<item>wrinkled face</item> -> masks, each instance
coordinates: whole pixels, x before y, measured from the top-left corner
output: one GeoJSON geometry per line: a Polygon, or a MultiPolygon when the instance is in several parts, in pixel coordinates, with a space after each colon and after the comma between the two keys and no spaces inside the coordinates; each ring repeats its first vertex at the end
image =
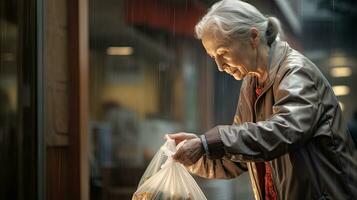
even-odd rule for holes
{"type": "Polygon", "coordinates": [[[205,33],[201,39],[204,47],[209,56],[211,56],[215,61],[218,67],[219,71],[224,71],[229,74],[233,76],[237,80],[242,80],[245,76],[254,71],[256,58],[255,50],[253,48],[249,43],[249,39],[246,43],[239,40],[231,40],[223,39],[218,36],[215,36],[211,33],[205,33]]]}

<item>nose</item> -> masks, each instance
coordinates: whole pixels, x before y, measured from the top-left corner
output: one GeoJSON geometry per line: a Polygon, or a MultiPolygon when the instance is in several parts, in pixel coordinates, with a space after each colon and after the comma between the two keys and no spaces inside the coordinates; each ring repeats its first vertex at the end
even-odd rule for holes
{"type": "Polygon", "coordinates": [[[216,63],[219,71],[223,72],[226,67],[226,65],[224,65],[223,59],[221,57],[217,57],[215,60],[216,63]]]}

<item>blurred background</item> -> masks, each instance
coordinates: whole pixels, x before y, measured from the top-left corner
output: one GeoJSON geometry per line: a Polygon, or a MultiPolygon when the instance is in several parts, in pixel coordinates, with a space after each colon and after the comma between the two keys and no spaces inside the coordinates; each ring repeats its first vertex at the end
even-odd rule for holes
{"type": "MultiPolygon", "coordinates": [[[[212,59],[207,56],[199,40],[194,38],[194,26],[216,0],[0,0],[0,179],[0,199],[130,199],[143,173],[153,156],[164,142],[164,134],[182,131],[200,134],[216,125],[232,124],[241,83],[224,73],[218,71],[212,59]]],[[[357,29],[355,25],[357,18],[357,2],[353,0],[247,0],[264,14],[278,17],[281,21],[289,44],[312,60],[329,80],[339,101],[346,121],[351,126],[355,126],[357,92],[353,88],[357,81],[357,29]]],[[[195,177],[208,199],[230,200],[237,199],[254,199],[247,173],[233,180],[207,180],[195,177]]]]}

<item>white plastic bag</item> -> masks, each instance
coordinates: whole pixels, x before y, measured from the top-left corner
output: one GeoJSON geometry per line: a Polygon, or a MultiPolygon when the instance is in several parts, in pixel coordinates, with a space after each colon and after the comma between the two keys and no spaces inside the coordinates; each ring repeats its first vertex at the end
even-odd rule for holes
{"type": "Polygon", "coordinates": [[[171,157],[176,151],[185,141],[176,146],[175,141],[169,138],[168,137],[166,142],[160,149],[153,158],[141,179],[137,191],[133,194],[132,200],[206,200],[205,196],[193,178],[189,173],[185,167],[181,164],[173,160],[171,157]]]}

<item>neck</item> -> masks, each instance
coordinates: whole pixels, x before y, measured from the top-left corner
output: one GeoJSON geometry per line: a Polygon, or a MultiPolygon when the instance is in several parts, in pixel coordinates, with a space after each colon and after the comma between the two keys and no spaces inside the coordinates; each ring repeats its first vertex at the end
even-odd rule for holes
{"type": "Polygon", "coordinates": [[[262,88],[266,85],[264,85],[267,81],[268,80],[269,68],[269,51],[270,49],[267,45],[266,47],[262,47],[258,49],[257,64],[257,75],[256,73],[257,79],[257,86],[262,88]]]}

